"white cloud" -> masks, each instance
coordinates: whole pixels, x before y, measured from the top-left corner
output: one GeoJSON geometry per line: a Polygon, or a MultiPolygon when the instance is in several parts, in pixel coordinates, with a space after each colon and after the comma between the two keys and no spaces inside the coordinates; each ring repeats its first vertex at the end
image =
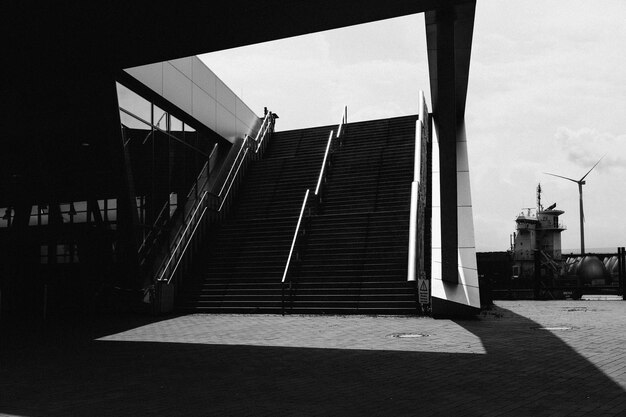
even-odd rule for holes
{"type": "MultiPolygon", "coordinates": [[[[604,247],[625,244],[626,226],[621,214],[625,205],[626,84],[624,80],[626,32],[626,1],[606,0],[600,3],[578,0],[541,1],[537,0],[482,0],[477,3],[466,117],[477,245],[478,250],[502,250],[507,249],[515,218],[521,208],[535,205],[535,189],[538,182],[543,184],[545,201],[555,202],[566,211],[563,219],[571,228],[563,234],[564,247],[578,248],[578,199],[575,185],[543,174],[552,171],[567,176],[582,176],[606,151],[610,152],[589,178],[585,191],[587,247],[604,247]]],[[[204,55],[202,59],[260,115],[265,105],[279,114],[278,128],[283,130],[337,123],[344,105],[348,105],[349,121],[380,118],[417,113],[417,90],[423,89],[430,97],[423,14],[346,28],[204,55]]]]}
{"type": "Polygon", "coordinates": [[[584,128],[576,130],[572,130],[565,127],[561,127],[556,130],[555,137],[557,142],[569,161],[573,163],[577,166],[584,169],[589,169],[604,155],[601,162],[596,169],[600,171],[619,170],[623,171],[626,167],[626,134],[616,135],[590,128],[584,128]]]}

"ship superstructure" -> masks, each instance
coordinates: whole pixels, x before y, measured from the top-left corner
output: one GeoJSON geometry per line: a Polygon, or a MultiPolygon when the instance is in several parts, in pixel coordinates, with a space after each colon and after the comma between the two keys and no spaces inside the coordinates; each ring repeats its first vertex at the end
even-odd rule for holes
{"type": "Polygon", "coordinates": [[[553,272],[558,275],[562,259],[561,246],[561,232],[567,228],[560,221],[559,216],[565,212],[556,208],[556,203],[544,209],[541,203],[541,184],[537,188],[537,207],[526,208],[516,217],[516,231],[514,235],[512,248],[513,256],[513,278],[533,277],[536,258],[539,255],[541,263],[550,265],[553,272]]]}

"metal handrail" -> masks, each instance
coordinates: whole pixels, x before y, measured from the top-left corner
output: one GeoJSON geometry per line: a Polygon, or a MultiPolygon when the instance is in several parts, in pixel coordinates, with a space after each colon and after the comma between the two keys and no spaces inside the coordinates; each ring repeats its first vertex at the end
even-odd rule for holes
{"type": "Polygon", "coordinates": [[[315,191],[315,196],[318,196],[321,188],[321,185],[324,175],[327,164],[327,160],[329,153],[332,141],[334,135],[334,131],[331,130],[328,140],[320,172],[318,179],[317,185],[315,191]]]}
{"type": "Polygon", "coordinates": [[[186,197],[188,201],[192,194],[197,195],[198,189],[202,189],[209,179],[208,171],[211,160],[216,151],[218,147],[218,143],[215,143],[206,161],[186,197]],[[200,187],[199,184],[206,171],[207,174],[204,181],[200,187]]]}
{"type": "MultiPolygon", "coordinates": [[[[320,194],[323,180],[325,180],[326,168],[330,163],[329,154],[330,156],[334,137],[340,139],[342,129],[345,123],[347,125],[347,106],[345,106],[337,131],[336,137],[333,130],[330,132],[323,160],[314,195],[317,199],[318,207],[321,200],[320,194]]],[[[284,306],[285,300],[285,285],[287,278],[291,261],[298,238],[303,217],[307,206],[310,189],[307,189],[305,195],[296,227],[294,235],[282,278],[281,301],[283,316],[285,310],[284,306]]]]}
{"type": "Polygon", "coordinates": [[[321,197],[320,193],[322,188],[322,182],[325,178],[326,170],[327,166],[330,164],[329,155],[332,154],[333,148],[333,139],[335,138],[339,139],[341,145],[341,135],[344,124],[347,124],[347,107],[345,105],[341,120],[338,126],[336,136],[334,136],[334,131],[331,130],[328,140],[323,160],[322,165],[318,179],[316,188],[314,193],[318,200],[318,202],[321,201],[321,197]]]}
{"type": "Polygon", "coordinates": [[[202,212],[199,219],[198,219],[194,228],[186,242],[185,246],[182,252],[178,258],[178,260],[167,281],[167,284],[169,284],[173,278],[180,263],[187,249],[193,238],[198,227],[201,223],[207,210],[207,207],[205,207],[202,212]]]}
{"type": "Polygon", "coordinates": [[[345,123],[346,125],[347,123],[347,106],[344,106],[344,112],[342,116],[342,119],[339,124],[337,131],[337,138],[340,138],[342,129],[345,123]]]}
{"type": "Polygon", "coordinates": [[[268,127],[269,129],[270,122],[269,124],[271,114],[273,113],[269,112],[265,115],[265,117],[259,130],[254,140],[257,144],[256,148],[255,153],[258,153],[265,138],[268,127]],[[261,134],[261,133],[264,129],[266,129],[265,130],[262,135],[261,134]],[[259,136],[261,136],[260,139],[260,142],[259,140],[259,136]]]}
{"type": "MultiPolygon", "coordinates": [[[[155,229],[156,228],[152,228],[144,238],[142,243],[139,248],[137,252],[141,254],[144,250],[145,247],[147,247],[147,243],[150,239],[155,229]]],[[[164,204],[157,217],[153,224],[153,225],[157,225],[161,220],[161,217],[162,219],[164,213],[166,213],[168,208],[169,208],[169,201],[166,201],[164,204]]],[[[154,245],[149,245],[152,246],[154,245]]]]}
{"type": "Polygon", "coordinates": [[[237,154],[229,171],[223,185],[222,186],[218,195],[221,196],[223,191],[227,184],[231,174],[236,164],[239,157],[247,142],[247,135],[242,142],[242,144],[237,154]]]}
{"type": "Polygon", "coordinates": [[[295,246],[299,232],[302,220],[307,204],[309,194],[310,190],[307,188],[305,195],[296,227],[290,250],[287,261],[284,271],[281,283],[285,283],[289,268],[295,246]]]}
{"type": "MultiPolygon", "coordinates": [[[[198,185],[203,177],[204,173],[208,171],[208,167],[209,163],[208,160],[204,165],[202,169],[193,184],[189,192],[187,193],[186,198],[189,199],[192,195],[196,194],[197,196],[198,185]]],[[[207,178],[202,185],[204,185],[208,179],[208,175],[207,178]]]]}
{"type": "MultiPolygon", "coordinates": [[[[304,198],[297,224],[294,233],[294,235],[285,267],[281,282],[281,307],[283,316],[285,312],[285,287],[291,262],[300,232],[300,229],[308,201],[310,190],[307,188],[304,198]]],[[[291,289],[291,282],[290,280],[289,288],[291,289]]]]}
{"type": "MultiPolygon", "coordinates": [[[[208,170],[210,161],[214,154],[219,144],[215,143],[212,150],[209,155],[207,162],[204,165],[190,189],[186,197],[188,201],[193,194],[197,195],[199,188],[203,189],[208,180],[208,175],[206,175],[204,182],[200,187],[199,186],[200,181],[208,170]]],[[[152,250],[157,242],[157,237],[152,238],[154,231],[152,229],[144,239],[138,251],[139,254],[145,251],[144,258],[141,262],[145,262],[145,259],[152,250]],[[150,239],[152,243],[149,243],[150,239]]],[[[161,221],[164,214],[170,206],[170,202],[166,201],[159,213],[157,220],[153,223],[156,225],[161,221]]],[[[179,230],[174,239],[175,243],[181,233],[179,230]]],[[[188,221],[185,218],[183,225],[188,221]]]]}
{"type": "MultiPolygon", "coordinates": [[[[162,269],[162,271],[157,281],[166,281],[164,278],[170,264],[175,256],[174,256],[183,241],[183,238],[193,223],[193,219],[202,205],[202,203],[206,198],[209,193],[205,191],[202,196],[195,208],[191,216],[189,215],[190,221],[188,221],[183,233],[180,234],[180,238],[176,242],[174,250],[169,251],[171,255],[168,259],[168,261],[162,269]]],[[[175,269],[167,280],[168,284],[171,280],[174,274],[175,269]]],[[[179,258],[180,259],[184,253],[188,245],[185,245],[183,252],[179,258]]],[[[205,207],[201,216],[201,219],[206,211],[206,207],[205,207]]],[[[197,227],[198,222],[192,233],[192,237],[197,227]]],[[[177,267],[179,262],[177,262],[175,270],[177,267]]],[[[189,238],[188,242],[191,240],[189,238]]]]}
{"type": "MultiPolygon", "coordinates": [[[[236,171],[232,178],[232,179],[228,188],[225,195],[222,198],[221,194],[221,190],[219,196],[221,200],[220,207],[219,205],[218,211],[221,211],[224,204],[228,196],[238,174],[242,164],[244,162],[249,150],[249,147],[246,147],[243,156],[240,161],[236,171]]],[[[223,192],[223,188],[222,186],[222,190],[223,192]]]]}
{"type": "MultiPolygon", "coordinates": [[[[210,160],[214,153],[217,148],[217,144],[215,144],[211,152],[207,161],[200,172],[191,188],[186,197],[188,202],[191,196],[195,194],[197,196],[198,189],[203,190],[209,179],[209,177],[207,174],[204,181],[200,187],[197,186],[203,177],[205,172],[208,172],[210,160]]],[[[180,235],[184,232],[183,229],[179,229],[173,240],[175,243],[178,239],[180,235]]],[[[183,224],[188,224],[191,216],[188,216],[183,219],[183,224]]],[[[193,205],[199,205],[202,199],[197,202],[193,205]]]]}
{"type": "MultiPolygon", "coordinates": [[[[216,195],[206,190],[202,193],[202,197],[194,204],[195,206],[191,215],[185,218],[184,224],[186,224],[185,228],[177,233],[167,259],[167,263],[159,268],[160,273],[157,281],[170,284],[185,253],[205,215],[209,207],[204,203],[208,196],[212,195],[221,200],[219,207],[217,211],[221,211],[232,188],[232,187],[238,176],[242,165],[249,153],[250,148],[249,143],[250,136],[246,135],[239,150],[221,187],[218,195],[216,195]],[[167,279],[165,278],[171,264],[176,258],[176,262],[167,279]],[[199,216],[197,215],[201,207],[205,206],[199,216]],[[183,243],[185,244],[180,253],[177,253],[183,243]],[[225,188],[227,192],[223,195],[225,188]],[[193,230],[189,231],[193,225],[193,230]]],[[[208,169],[210,159],[216,149],[215,145],[209,157],[207,162],[201,171],[188,195],[188,199],[197,187],[204,174],[208,169]]],[[[269,128],[266,128],[260,141],[263,141],[269,128]]],[[[201,189],[204,189],[204,185],[208,182],[208,176],[203,184],[201,189]]],[[[264,121],[269,119],[271,113],[268,113],[264,121]]],[[[257,132],[257,139],[261,132],[257,132]]]]}

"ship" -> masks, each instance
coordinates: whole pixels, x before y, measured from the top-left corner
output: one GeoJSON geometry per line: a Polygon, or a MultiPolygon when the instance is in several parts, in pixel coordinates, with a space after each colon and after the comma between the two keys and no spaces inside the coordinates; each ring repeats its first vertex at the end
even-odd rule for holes
{"type": "Polygon", "coordinates": [[[565,212],[556,208],[556,203],[544,208],[541,201],[542,193],[541,184],[537,184],[537,207],[526,207],[515,217],[516,229],[511,238],[512,279],[518,283],[514,287],[536,288],[540,291],[548,291],[551,299],[563,296],[563,291],[575,298],[579,298],[583,291],[587,292],[591,289],[613,292],[619,288],[619,265],[618,256],[611,254],[576,254],[563,255],[561,245],[561,233],[568,229],[559,219],[565,212]]]}
{"type": "Polygon", "coordinates": [[[561,233],[567,228],[558,218],[565,212],[556,208],[556,203],[544,208],[541,202],[541,184],[537,185],[537,206],[524,208],[516,218],[516,230],[512,236],[512,253],[513,269],[512,274],[514,279],[531,280],[535,277],[535,266],[539,261],[544,267],[541,275],[554,278],[561,274],[563,263],[561,245],[561,233]]]}

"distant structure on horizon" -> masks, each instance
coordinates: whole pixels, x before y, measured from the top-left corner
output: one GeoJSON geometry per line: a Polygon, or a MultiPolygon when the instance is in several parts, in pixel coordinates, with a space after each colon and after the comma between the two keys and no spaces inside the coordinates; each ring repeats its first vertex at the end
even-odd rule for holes
{"type": "Polygon", "coordinates": [[[526,208],[516,217],[516,231],[513,235],[512,249],[513,257],[513,277],[533,277],[535,265],[535,251],[538,251],[541,261],[555,266],[555,271],[562,260],[561,241],[561,232],[567,229],[559,220],[559,216],[565,211],[556,209],[556,202],[544,210],[541,202],[541,184],[537,185],[537,208],[526,208]]]}

